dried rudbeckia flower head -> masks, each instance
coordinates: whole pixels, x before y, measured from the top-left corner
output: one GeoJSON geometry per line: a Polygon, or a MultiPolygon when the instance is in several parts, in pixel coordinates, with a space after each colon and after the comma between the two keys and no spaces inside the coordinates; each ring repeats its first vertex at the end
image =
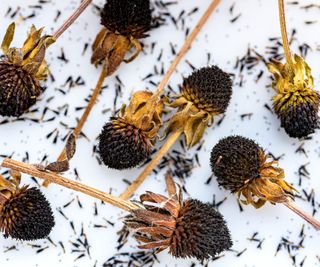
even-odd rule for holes
{"type": "Polygon", "coordinates": [[[13,22],[8,28],[1,46],[5,57],[0,62],[0,115],[5,116],[10,116],[19,117],[31,107],[37,100],[43,89],[40,84],[39,80],[44,80],[47,76],[47,66],[44,59],[46,50],[47,47],[55,41],[51,36],[41,36],[43,29],[37,30],[33,25],[22,48],[10,48],[10,45],[13,39],[15,29],[15,25],[13,22]]]}
{"type": "Polygon", "coordinates": [[[126,218],[125,223],[129,228],[135,231],[135,238],[144,244],[138,248],[147,249],[155,249],[159,252],[169,248],[169,253],[175,257],[180,258],[195,258],[202,260],[214,257],[232,246],[230,234],[222,215],[210,204],[193,199],[183,200],[181,196],[178,199],[176,196],[168,197],[150,192],[140,196],[143,205],[141,209],[132,210],[131,215],[126,218]]]}
{"type": "Polygon", "coordinates": [[[7,181],[2,177],[0,177],[0,231],[3,232],[5,237],[9,237],[20,240],[28,241],[46,238],[50,233],[55,223],[52,211],[49,203],[40,190],[34,187],[29,188],[28,186],[19,187],[18,183],[14,180],[7,181]]]}
{"type": "Polygon", "coordinates": [[[239,197],[244,204],[251,204],[257,208],[261,207],[268,201],[272,203],[284,203],[293,198],[295,189],[284,180],[284,172],[282,168],[277,167],[277,161],[272,160],[264,151],[261,147],[252,140],[239,136],[231,136],[221,140],[213,148],[211,154],[211,164],[212,170],[217,178],[218,184],[233,193],[237,193],[239,197]]]}
{"type": "Polygon", "coordinates": [[[151,28],[151,18],[150,0],[107,0],[107,1],[101,13],[101,23],[104,27],[98,34],[93,44],[93,54],[91,60],[93,64],[97,65],[103,62],[106,69],[107,75],[111,75],[123,61],[127,63],[136,58],[141,51],[142,47],[138,39],[146,37],[148,32],[151,28]],[[125,59],[126,54],[133,46],[136,51],[129,59],[125,59]]]}
{"type": "Polygon", "coordinates": [[[320,96],[318,92],[314,90],[314,83],[310,68],[303,58],[295,54],[292,60],[293,69],[288,63],[282,64],[281,62],[273,60],[268,65],[269,71],[273,74],[274,78],[273,86],[277,94],[273,98],[273,107],[281,122],[281,125],[289,136],[295,138],[302,138],[314,133],[315,129],[319,128],[319,100],[320,96]]]}
{"type": "Polygon", "coordinates": [[[200,140],[206,128],[213,120],[214,116],[225,112],[231,99],[232,91],[232,82],[229,74],[223,71],[216,66],[202,68],[196,71],[186,78],[184,80],[181,94],[169,105],[172,107],[178,107],[179,109],[177,113],[170,120],[169,125],[166,131],[167,133],[179,130],[185,134],[186,138],[186,142],[189,147],[197,144],[200,140]]]}
{"type": "Polygon", "coordinates": [[[157,107],[150,107],[148,100],[153,94],[145,91],[139,91],[134,94],[127,108],[125,105],[120,112],[119,116],[111,119],[104,127],[99,137],[99,152],[102,162],[108,167],[121,170],[135,167],[145,161],[151,153],[153,148],[152,140],[156,137],[158,131],[162,124],[161,115],[163,109],[163,105],[162,101],[159,102],[157,107]],[[149,113],[151,109],[153,112],[149,113]]]}

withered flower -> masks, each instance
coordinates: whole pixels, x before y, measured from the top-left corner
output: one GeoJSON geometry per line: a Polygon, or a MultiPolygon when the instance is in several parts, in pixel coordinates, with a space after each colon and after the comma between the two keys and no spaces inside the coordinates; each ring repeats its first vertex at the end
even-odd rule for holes
{"type": "Polygon", "coordinates": [[[274,110],[281,122],[281,125],[289,136],[295,138],[304,138],[315,132],[315,129],[320,128],[319,114],[318,116],[320,100],[319,102],[320,95],[319,92],[314,89],[314,83],[310,68],[303,58],[295,54],[293,56],[290,50],[286,27],[284,5],[284,0],[278,0],[280,22],[283,45],[286,61],[284,64],[278,61],[273,60],[267,64],[269,70],[274,77],[273,86],[277,94],[273,98],[273,106],[274,110]]]}
{"type": "Polygon", "coordinates": [[[92,63],[96,65],[105,62],[104,66],[107,70],[107,76],[111,75],[123,61],[127,63],[135,59],[141,51],[142,47],[139,39],[146,37],[148,32],[151,28],[151,23],[152,19],[151,15],[150,0],[107,0],[107,1],[101,13],[101,23],[104,27],[98,34],[93,45],[93,54],[91,60],[92,63]],[[126,53],[133,47],[135,48],[135,52],[129,59],[125,59],[126,53]]]}
{"type": "Polygon", "coordinates": [[[0,115],[5,116],[10,116],[19,117],[31,107],[36,102],[38,97],[43,91],[39,81],[44,80],[47,75],[47,66],[44,59],[46,50],[47,47],[55,41],[51,36],[41,36],[42,34],[43,28],[37,30],[34,25],[31,28],[22,48],[10,48],[10,45],[13,39],[15,29],[15,25],[13,22],[8,28],[2,43],[1,48],[5,56],[3,60],[0,61],[0,115]]]}
{"type": "Polygon", "coordinates": [[[34,187],[30,187],[26,186],[20,187],[17,181],[13,179],[9,180],[9,181],[0,176],[0,231],[3,232],[5,237],[9,237],[20,240],[28,241],[46,238],[50,233],[55,224],[53,214],[49,203],[40,190],[34,187]]]}
{"type": "Polygon", "coordinates": [[[153,148],[153,141],[156,136],[162,124],[161,115],[163,108],[163,104],[161,100],[155,110],[156,112],[149,114],[150,107],[147,103],[148,99],[152,96],[152,93],[144,91],[138,91],[133,96],[128,106],[129,107],[123,106],[120,112],[119,116],[112,118],[104,127],[99,137],[99,147],[98,151],[101,159],[106,166],[120,170],[135,167],[147,159],[151,153],[153,148]]]}
{"type": "Polygon", "coordinates": [[[171,118],[166,133],[181,131],[183,132],[186,138],[186,144],[190,147],[196,144],[200,141],[203,134],[208,125],[213,122],[213,117],[225,112],[229,104],[232,93],[232,82],[229,74],[225,72],[216,66],[205,67],[195,71],[183,81],[182,91],[170,105],[171,107],[178,108],[178,112],[171,118]]]}
{"type": "Polygon", "coordinates": [[[140,249],[155,249],[160,252],[168,248],[171,255],[178,258],[195,258],[202,260],[214,257],[231,247],[232,243],[229,231],[222,215],[209,203],[204,203],[195,199],[190,199],[184,200],[180,197],[173,196],[169,198],[152,192],[148,192],[140,196],[141,201],[143,205],[141,209],[136,209],[131,211],[131,215],[125,219],[125,224],[131,229],[135,231],[134,237],[143,244],[138,246],[140,249]]]}
{"type": "Polygon", "coordinates": [[[274,160],[256,143],[253,140],[239,136],[231,136],[220,140],[212,149],[210,162],[212,170],[217,179],[219,185],[233,193],[236,193],[243,204],[250,204],[257,208],[261,208],[267,201],[273,204],[280,203],[285,205],[310,223],[318,229],[320,229],[320,223],[313,218],[302,211],[293,204],[296,189],[284,180],[285,177],[284,170],[278,166],[278,162],[274,160]]]}

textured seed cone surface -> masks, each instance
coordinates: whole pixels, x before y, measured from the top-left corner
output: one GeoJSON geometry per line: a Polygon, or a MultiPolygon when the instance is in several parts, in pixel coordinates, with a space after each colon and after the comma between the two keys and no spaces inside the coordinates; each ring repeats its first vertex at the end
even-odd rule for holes
{"type": "Polygon", "coordinates": [[[219,185],[233,192],[237,191],[249,180],[259,177],[260,173],[260,162],[259,153],[262,149],[252,140],[238,136],[232,136],[220,140],[217,145],[216,144],[212,150],[210,160],[213,173],[216,175],[219,185]]]}
{"type": "Polygon", "coordinates": [[[144,205],[144,209],[133,210],[132,215],[127,218],[125,222],[128,227],[136,231],[135,238],[143,243],[139,248],[148,249],[155,248],[159,252],[168,248],[171,255],[178,258],[195,258],[202,260],[214,257],[231,247],[232,243],[229,231],[222,216],[212,205],[203,203],[194,199],[190,199],[183,201],[174,198],[170,198],[150,192],[145,193],[147,194],[141,196],[142,200],[147,202],[156,203],[157,205],[148,204],[144,205]]]}
{"type": "Polygon", "coordinates": [[[5,237],[10,237],[15,239],[28,241],[46,238],[50,233],[55,223],[51,208],[49,203],[40,190],[34,187],[30,188],[22,187],[12,194],[11,196],[4,204],[0,206],[0,229],[4,234],[5,237]]]}
{"type": "Polygon", "coordinates": [[[108,0],[104,7],[101,13],[101,24],[107,28],[115,33],[118,33],[125,36],[131,36],[138,39],[140,38],[147,37],[146,32],[150,30],[152,17],[151,18],[150,0],[108,0]]]}
{"type": "Polygon", "coordinates": [[[185,98],[190,101],[194,103],[199,109],[220,114],[225,112],[229,104],[231,98],[232,92],[232,82],[229,74],[225,72],[215,65],[210,67],[206,67],[196,71],[188,77],[184,79],[182,93],[185,98]]]}
{"type": "Polygon", "coordinates": [[[151,142],[144,134],[141,130],[130,124],[124,119],[119,118],[114,118],[104,126],[102,131],[99,137],[99,151],[100,157],[104,164],[110,168],[121,170],[135,167],[140,164],[147,159],[150,155],[153,147],[151,142]]]}
{"type": "Polygon", "coordinates": [[[274,75],[274,79],[273,86],[277,94],[273,98],[273,104],[274,110],[281,122],[281,125],[289,136],[295,138],[304,138],[315,132],[316,129],[320,127],[319,114],[319,99],[320,95],[314,88],[314,81],[311,74],[311,70],[307,63],[299,55],[293,55],[293,69],[289,68],[290,66],[277,61],[273,61],[268,64],[269,71],[274,75]]]}
{"type": "Polygon", "coordinates": [[[24,70],[20,66],[16,66],[10,63],[5,62],[1,61],[0,64],[0,115],[5,116],[10,116],[19,117],[31,107],[37,101],[37,97],[43,92],[43,90],[39,83],[34,77],[24,70]]]}

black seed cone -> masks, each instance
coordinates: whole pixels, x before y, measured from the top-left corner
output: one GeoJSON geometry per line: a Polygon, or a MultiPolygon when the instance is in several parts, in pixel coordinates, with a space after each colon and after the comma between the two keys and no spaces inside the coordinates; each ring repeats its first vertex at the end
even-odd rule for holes
{"type": "Polygon", "coordinates": [[[195,257],[199,260],[207,259],[215,256],[228,249],[232,246],[232,243],[229,231],[222,215],[210,204],[201,202],[201,201],[193,199],[185,200],[180,210],[175,232],[174,232],[171,240],[170,253],[174,256],[180,258],[195,257]]]}
{"type": "Polygon", "coordinates": [[[224,113],[228,106],[231,98],[232,92],[232,81],[229,74],[223,71],[217,66],[212,66],[210,67],[205,67],[192,73],[190,76],[184,79],[182,93],[187,99],[191,101],[200,109],[209,109],[219,114],[224,113]]]}
{"type": "Polygon", "coordinates": [[[300,103],[295,106],[291,105],[287,108],[287,110],[277,114],[280,119],[281,123],[281,127],[283,127],[288,135],[293,138],[304,138],[315,132],[316,129],[320,127],[318,111],[319,112],[319,104],[304,102],[306,103],[300,103]]]}
{"type": "Polygon", "coordinates": [[[110,168],[118,169],[119,170],[131,168],[136,167],[148,158],[152,151],[152,145],[149,139],[143,134],[141,130],[131,125],[126,123],[124,119],[113,119],[104,126],[102,131],[99,137],[99,151],[100,157],[104,164],[110,168]]]}
{"type": "Polygon", "coordinates": [[[5,116],[11,116],[18,117],[28,110],[31,106],[35,104],[39,95],[43,92],[43,90],[38,81],[20,67],[9,63],[4,62],[0,62],[0,115],[5,116]]]}
{"type": "Polygon", "coordinates": [[[212,170],[215,175],[220,186],[221,186],[228,190],[235,192],[243,186],[247,180],[253,179],[259,177],[259,170],[260,166],[259,153],[262,149],[253,140],[239,136],[230,136],[219,141],[218,144],[213,147],[210,161],[212,170]]]}
{"type": "Polygon", "coordinates": [[[151,17],[150,0],[108,0],[104,7],[101,13],[101,24],[111,31],[120,33],[121,35],[128,36],[132,36],[137,39],[142,38],[147,36],[146,32],[150,30],[151,26],[152,16],[151,17]]]}
{"type": "Polygon", "coordinates": [[[10,237],[15,239],[29,241],[45,238],[50,234],[51,230],[54,226],[54,219],[50,205],[45,197],[40,190],[34,187],[30,188],[25,187],[17,191],[3,206],[0,213],[0,230],[3,232],[5,237],[10,237]]]}

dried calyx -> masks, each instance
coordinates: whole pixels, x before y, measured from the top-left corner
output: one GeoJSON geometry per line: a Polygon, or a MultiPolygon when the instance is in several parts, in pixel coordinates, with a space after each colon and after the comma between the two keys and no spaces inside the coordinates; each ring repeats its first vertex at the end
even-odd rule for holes
{"type": "Polygon", "coordinates": [[[237,193],[241,200],[245,204],[251,204],[257,208],[261,207],[268,201],[274,204],[286,202],[294,196],[295,189],[284,180],[284,170],[278,167],[278,162],[271,159],[264,151],[261,147],[252,140],[239,136],[230,136],[219,141],[217,145],[212,149],[211,156],[211,165],[213,173],[216,175],[219,185],[233,193],[237,193]]]}
{"type": "Polygon", "coordinates": [[[295,138],[305,138],[314,132],[320,125],[318,112],[319,112],[320,97],[319,92],[314,90],[314,83],[310,68],[303,58],[295,54],[293,56],[290,50],[286,27],[284,4],[284,0],[278,0],[280,22],[283,45],[286,61],[284,64],[278,61],[273,60],[267,64],[269,70],[274,77],[273,86],[277,94],[273,98],[273,105],[275,112],[281,121],[281,125],[289,136],[295,138]]]}
{"type": "Polygon", "coordinates": [[[273,98],[273,107],[275,112],[281,121],[281,125],[289,136],[295,138],[304,138],[315,132],[315,129],[319,128],[320,124],[318,112],[319,112],[320,97],[319,93],[314,88],[314,82],[310,68],[303,58],[295,54],[292,59],[292,67],[288,65],[288,63],[283,64],[277,61],[271,61],[268,65],[269,70],[274,76],[273,86],[277,94],[273,98]]]}
{"type": "Polygon", "coordinates": [[[318,230],[320,230],[320,222],[296,206],[293,201],[296,189],[284,180],[284,171],[277,166],[278,162],[274,160],[266,154],[262,148],[252,140],[239,136],[230,136],[219,141],[217,145],[212,149],[211,156],[211,164],[212,170],[217,178],[219,185],[232,192],[237,194],[242,203],[247,204],[251,204],[256,208],[260,208],[267,202],[274,204],[279,203],[283,204],[300,216],[312,225],[318,230]]]}
{"type": "Polygon", "coordinates": [[[156,249],[158,253],[168,248],[171,255],[178,258],[195,258],[202,260],[214,257],[231,247],[232,243],[229,231],[222,215],[210,204],[194,199],[183,200],[181,192],[168,197],[150,192],[148,192],[140,196],[142,207],[131,211],[131,215],[125,219],[125,224],[131,229],[135,231],[134,237],[143,244],[138,248],[149,249],[156,249]]]}
{"type": "Polygon", "coordinates": [[[0,231],[3,232],[5,237],[9,237],[20,240],[28,241],[46,238],[50,233],[55,224],[53,214],[49,203],[40,190],[34,187],[23,186],[19,187],[20,178],[20,174],[15,174],[11,180],[7,180],[0,175],[0,231]]]}
{"type": "Polygon", "coordinates": [[[133,96],[128,106],[123,106],[118,117],[113,117],[104,127],[99,137],[99,152],[101,160],[106,166],[120,170],[135,167],[147,159],[151,154],[153,147],[153,141],[156,137],[162,122],[161,117],[163,109],[163,101],[158,101],[156,107],[150,105],[148,101],[152,96],[152,93],[144,91],[138,91],[133,96]]]}
{"type": "Polygon", "coordinates": [[[92,63],[97,65],[105,61],[104,68],[106,68],[107,76],[111,75],[123,61],[127,63],[132,61],[141,52],[142,48],[140,41],[138,40],[147,36],[147,32],[151,29],[151,21],[152,21],[150,4],[150,0],[107,0],[107,1],[101,13],[101,23],[104,27],[98,34],[93,45],[93,54],[91,60],[92,63]],[[136,50],[134,53],[129,59],[125,59],[125,55],[133,46],[136,50]]]}
{"type": "Polygon", "coordinates": [[[41,36],[42,34],[43,28],[37,30],[33,25],[31,28],[22,48],[11,48],[10,45],[13,39],[15,28],[15,24],[11,23],[8,28],[2,43],[1,48],[5,56],[3,60],[0,61],[0,115],[5,116],[10,116],[19,117],[31,107],[36,102],[38,97],[43,91],[39,81],[46,79],[48,70],[44,59],[45,57],[46,48],[56,40],[51,36],[41,36]]]}
{"type": "Polygon", "coordinates": [[[200,141],[205,130],[208,125],[213,122],[213,117],[225,112],[231,99],[232,91],[232,82],[229,74],[223,71],[216,66],[202,68],[196,71],[186,78],[183,81],[182,91],[170,105],[171,107],[178,108],[177,113],[170,119],[169,124],[166,130],[166,133],[181,131],[185,136],[186,140],[186,144],[190,147],[196,144],[200,141]]]}

